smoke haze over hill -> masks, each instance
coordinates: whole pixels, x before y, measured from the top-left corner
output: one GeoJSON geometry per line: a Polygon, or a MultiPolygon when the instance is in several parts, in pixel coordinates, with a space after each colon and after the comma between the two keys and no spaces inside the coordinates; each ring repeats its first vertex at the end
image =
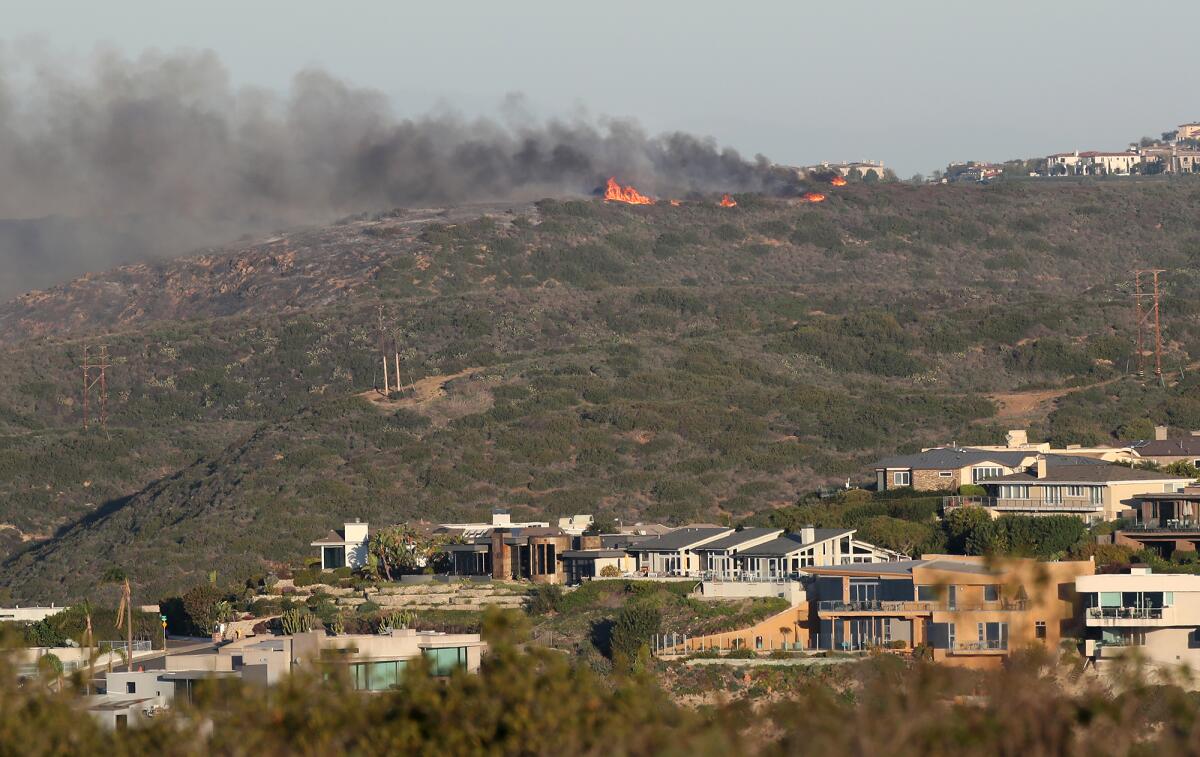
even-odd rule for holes
{"type": "Polygon", "coordinates": [[[148,53],[135,60],[105,52],[77,68],[54,62],[0,59],[0,175],[0,262],[7,272],[0,281],[0,297],[122,262],[169,255],[279,225],[326,221],[338,214],[393,207],[590,193],[608,175],[616,175],[654,193],[701,191],[790,191],[796,177],[772,169],[766,158],[747,159],[708,140],[680,132],[649,136],[630,120],[535,120],[523,114],[514,99],[497,119],[468,119],[445,112],[400,119],[382,93],[356,88],[316,69],[299,72],[287,94],[234,87],[223,65],[212,52],[148,53]]]}

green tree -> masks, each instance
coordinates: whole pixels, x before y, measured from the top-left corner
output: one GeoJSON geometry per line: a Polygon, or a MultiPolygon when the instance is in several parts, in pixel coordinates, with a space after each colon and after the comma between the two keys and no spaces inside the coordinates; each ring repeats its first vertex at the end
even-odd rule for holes
{"type": "Polygon", "coordinates": [[[888,516],[877,516],[865,520],[859,527],[857,536],[870,543],[909,555],[918,554],[923,546],[929,543],[933,536],[933,527],[928,524],[904,520],[888,516]]]}
{"type": "Polygon", "coordinates": [[[448,537],[441,535],[429,537],[406,525],[378,529],[371,538],[369,545],[369,553],[375,560],[379,571],[383,577],[390,581],[401,575],[427,569],[433,570],[440,567],[446,553],[445,547],[451,541],[448,537]]]}
{"type": "Polygon", "coordinates": [[[661,631],[662,615],[659,609],[644,601],[634,601],[625,605],[617,616],[612,628],[610,640],[611,658],[618,668],[626,670],[630,669],[638,658],[640,652],[643,647],[648,648],[653,636],[661,631]]]}
{"type": "Polygon", "coordinates": [[[189,628],[189,633],[200,636],[206,636],[213,632],[218,622],[218,605],[224,598],[223,593],[209,582],[197,585],[185,593],[181,599],[186,622],[189,628]]]}
{"type": "Polygon", "coordinates": [[[947,513],[942,523],[946,535],[948,552],[955,554],[981,554],[977,552],[969,551],[968,543],[976,531],[990,523],[992,519],[989,512],[979,507],[969,506],[954,509],[947,513]]]}

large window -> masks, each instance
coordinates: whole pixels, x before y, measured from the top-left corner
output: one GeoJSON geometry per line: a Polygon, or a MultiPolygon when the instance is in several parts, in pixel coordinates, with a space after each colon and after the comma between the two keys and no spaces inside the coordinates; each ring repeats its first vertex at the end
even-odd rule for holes
{"type": "Polygon", "coordinates": [[[1096,505],[1102,505],[1104,502],[1104,487],[1098,486],[1089,487],[1089,503],[1096,505]]]}
{"type": "Polygon", "coordinates": [[[987,602],[995,602],[1000,600],[1000,587],[997,585],[985,585],[983,588],[983,599],[987,602]]]}
{"type": "Polygon", "coordinates": [[[1043,493],[1044,501],[1049,504],[1061,504],[1063,500],[1063,487],[1059,486],[1043,486],[1043,493]]]}
{"type": "Polygon", "coordinates": [[[911,471],[897,471],[893,473],[893,484],[896,486],[911,486],[911,471]]]}
{"type": "Polygon", "coordinates": [[[1029,498],[1029,487],[1026,485],[999,485],[999,497],[1002,499],[1019,499],[1023,500],[1029,498]]]}
{"type": "Polygon", "coordinates": [[[341,546],[325,546],[322,551],[322,567],[325,569],[336,569],[346,566],[345,548],[341,546]]]}
{"type": "Polygon", "coordinates": [[[422,650],[430,666],[431,673],[436,676],[448,676],[457,668],[465,668],[467,664],[467,649],[463,647],[453,647],[449,648],[434,648],[422,650]]]}
{"type": "Polygon", "coordinates": [[[405,660],[362,663],[357,663],[349,665],[352,684],[354,689],[365,691],[385,691],[398,686],[406,664],[405,660]]]}
{"type": "Polygon", "coordinates": [[[972,471],[973,482],[977,483],[984,479],[993,478],[997,478],[1005,474],[1001,467],[987,466],[974,467],[972,471]]]}

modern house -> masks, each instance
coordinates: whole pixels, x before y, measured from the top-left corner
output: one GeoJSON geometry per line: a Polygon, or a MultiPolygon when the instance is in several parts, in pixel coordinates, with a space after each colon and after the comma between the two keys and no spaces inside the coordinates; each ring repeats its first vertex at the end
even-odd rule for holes
{"type": "Polygon", "coordinates": [[[903,653],[925,648],[935,661],[974,667],[996,667],[1014,650],[1035,645],[1054,650],[1062,639],[1078,632],[1080,609],[1075,593],[1076,579],[1095,573],[1093,561],[1043,562],[1027,559],[1010,559],[989,563],[985,558],[926,554],[921,559],[809,568],[805,571],[802,596],[792,598],[792,607],[747,628],[699,637],[656,639],[655,652],[673,654],[712,650],[821,649],[843,651],[889,650],[903,653]]]}
{"type": "Polygon", "coordinates": [[[744,528],[696,547],[695,552],[700,556],[699,569],[705,576],[719,576],[735,580],[741,573],[741,563],[736,558],[740,552],[774,540],[784,533],[783,529],[765,528],[744,528]]]}
{"type": "Polygon", "coordinates": [[[1152,549],[1165,558],[1170,558],[1175,551],[1193,552],[1200,548],[1200,486],[1186,486],[1182,491],[1168,493],[1152,492],[1137,495],[1131,498],[1130,509],[1122,512],[1123,520],[1133,522],[1129,526],[1115,531],[1112,538],[1115,544],[1139,550],[1152,549]]]}
{"type": "Polygon", "coordinates": [[[323,538],[314,541],[309,545],[320,548],[321,567],[324,570],[332,570],[344,567],[355,569],[365,566],[368,562],[369,528],[367,523],[356,520],[351,523],[345,523],[343,530],[332,530],[323,538]]]}
{"type": "Polygon", "coordinates": [[[896,552],[880,548],[854,538],[855,529],[821,529],[806,527],[795,533],[783,533],[772,539],[741,550],[733,557],[734,575],[743,580],[762,580],[799,579],[802,572],[817,567],[896,561],[907,557],[896,552]]]}
{"type": "Polygon", "coordinates": [[[934,660],[977,667],[996,665],[1015,648],[1040,644],[1051,650],[1072,630],[1077,615],[1074,594],[1076,578],[1094,573],[1093,561],[1044,563],[1024,558],[989,564],[982,558],[928,554],[919,560],[809,569],[816,577],[808,601],[814,611],[811,646],[824,649],[851,650],[875,647],[904,650],[924,645],[931,651],[934,660]]]}
{"type": "Polygon", "coordinates": [[[1132,654],[1149,663],[1164,665],[1188,664],[1194,669],[1200,666],[1200,576],[1180,574],[1153,574],[1147,566],[1132,566],[1127,573],[1080,576],[1076,581],[1076,590],[1086,603],[1086,626],[1085,655],[1099,663],[1132,654]]]}
{"type": "Polygon", "coordinates": [[[1115,520],[1142,494],[1149,492],[1172,493],[1182,491],[1190,481],[1186,478],[1114,464],[1082,465],[1055,464],[1045,456],[1039,456],[1031,471],[1023,471],[979,481],[988,493],[986,497],[947,497],[945,503],[947,508],[968,505],[982,506],[994,516],[1004,514],[1044,515],[1049,514],[1073,514],[1092,522],[1115,520]]]}
{"type": "Polygon", "coordinates": [[[633,544],[626,550],[636,558],[638,570],[648,575],[667,576],[691,576],[700,574],[703,570],[701,554],[698,548],[734,533],[734,528],[715,526],[685,526],[662,536],[633,544]]]}
{"type": "Polygon", "coordinates": [[[510,510],[503,508],[493,508],[491,515],[491,521],[487,523],[451,523],[439,524],[437,531],[444,533],[451,533],[466,539],[489,536],[493,529],[499,528],[512,529],[537,528],[548,528],[550,524],[546,521],[536,521],[520,522],[512,521],[510,510]]]}
{"type": "Polygon", "coordinates": [[[69,609],[69,607],[57,607],[52,604],[48,607],[40,606],[29,606],[23,607],[19,605],[9,608],[0,607],[0,622],[34,623],[69,609]]]}
{"type": "Polygon", "coordinates": [[[191,702],[195,688],[203,682],[226,681],[235,684],[274,685],[296,669],[315,668],[331,675],[345,675],[352,689],[367,692],[385,691],[398,685],[409,663],[422,658],[433,676],[448,676],[458,669],[476,673],[485,644],[478,634],[447,634],[398,628],[386,634],[327,636],[322,630],[287,636],[251,637],[223,645],[211,653],[171,655],[165,658],[165,670],[108,673],[106,693],[84,700],[85,709],[102,724],[117,728],[136,725],[179,702],[191,702]]]}
{"type": "Polygon", "coordinates": [[[487,575],[500,580],[529,580],[536,583],[562,584],[566,582],[566,572],[558,557],[575,546],[580,537],[573,537],[556,527],[492,527],[488,535],[477,537],[464,543],[447,545],[446,549],[450,556],[453,573],[459,575],[487,575]]]}

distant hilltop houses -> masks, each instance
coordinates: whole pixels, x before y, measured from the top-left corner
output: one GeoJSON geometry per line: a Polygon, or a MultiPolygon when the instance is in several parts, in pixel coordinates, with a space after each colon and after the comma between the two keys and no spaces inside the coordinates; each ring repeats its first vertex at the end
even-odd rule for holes
{"type": "Polygon", "coordinates": [[[950,163],[943,172],[936,172],[929,180],[935,183],[955,183],[964,182],[987,183],[1002,175],[1044,177],[1085,176],[1119,176],[1200,173],[1200,121],[1180,125],[1173,131],[1163,133],[1159,139],[1147,137],[1121,151],[1075,150],[1051,154],[1041,159],[1007,161],[1003,163],[971,161],[950,163]]]}

